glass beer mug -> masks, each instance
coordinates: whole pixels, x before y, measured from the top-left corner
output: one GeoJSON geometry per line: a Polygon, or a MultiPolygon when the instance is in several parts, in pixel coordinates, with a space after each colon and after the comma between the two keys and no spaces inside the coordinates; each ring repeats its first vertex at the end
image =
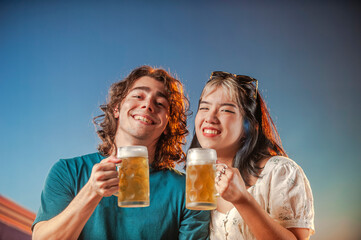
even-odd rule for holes
{"type": "Polygon", "coordinates": [[[215,188],[215,184],[216,164],[217,157],[215,149],[196,148],[188,149],[187,158],[186,181],[186,208],[193,210],[211,210],[216,209],[217,203],[217,193],[215,188]]]}
{"type": "Polygon", "coordinates": [[[117,153],[117,158],[122,159],[121,163],[117,165],[118,174],[119,178],[118,201],[118,207],[146,207],[150,205],[149,198],[149,176],[148,153],[146,146],[126,146],[124,147],[119,147],[117,153]]]}

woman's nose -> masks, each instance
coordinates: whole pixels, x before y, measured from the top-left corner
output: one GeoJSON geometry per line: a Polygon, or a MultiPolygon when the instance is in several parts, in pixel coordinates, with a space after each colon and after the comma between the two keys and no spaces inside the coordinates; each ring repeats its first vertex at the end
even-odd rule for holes
{"type": "Polygon", "coordinates": [[[216,113],[213,111],[209,111],[207,115],[206,114],[205,122],[214,124],[218,124],[219,122],[219,120],[216,113]]]}

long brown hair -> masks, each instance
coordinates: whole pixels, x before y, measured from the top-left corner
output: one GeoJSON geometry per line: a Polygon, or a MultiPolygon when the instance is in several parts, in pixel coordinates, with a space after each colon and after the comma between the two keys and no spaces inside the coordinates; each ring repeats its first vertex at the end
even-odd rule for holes
{"type": "Polygon", "coordinates": [[[167,94],[167,99],[169,103],[169,121],[166,127],[165,133],[163,132],[158,141],[152,166],[156,169],[173,168],[177,162],[181,162],[185,161],[185,154],[181,146],[185,144],[185,138],[188,133],[187,126],[187,117],[189,114],[189,102],[183,91],[183,87],[180,81],[173,77],[165,70],[158,68],[153,68],[149,66],[142,66],[135,69],[124,79],[115,83],[110,87],[108,99],[106,104],[99,107],[105,113],[92,119],[98,128],[97,133],[102,142],[98,147],[99,152],[108,157],[116,147],[115,142],[115,136],[117,128],[117,122],[114,116],[113,111],[122,101],[125,98],[135,81],[142,77],[147,76],[163,83],[167,94]]]}
{"type": "MultiPolygon", "coordinates": [[[[249,186],[249,179],[250,175],[259,177],[259,168],[257,164],[262,158],[278,155],[287,156],[282,146],[281,140],[275,125],[270,115],[265,102],[258,90],[258,84],[257,80],[245,75],[235,75],[224,72],[216,72],[218,75],[212,75],[203,90],[200,99],[210,91],[218,87],[222,87],[238,105],[241,111],[243,118],[243,122],[240,122],[243,126],[245,134],[241,141],[241,145],[233,159],[233,167],[238,168],[247,186],[249,186]]],[[[190,147],[201,147],[196,135],[194,134],[190,147]]]]}

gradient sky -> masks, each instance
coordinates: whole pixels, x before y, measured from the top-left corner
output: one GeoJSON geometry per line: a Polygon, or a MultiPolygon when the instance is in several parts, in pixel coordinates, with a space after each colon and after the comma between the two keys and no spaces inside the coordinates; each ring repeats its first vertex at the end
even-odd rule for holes
{"type": "MultiPolygon", "coordinates": [[[[361,4],[350,1],[227,1],[143,1],[0,1],[0,122],[1,142],[0,193],[35,212],[40,204],[40,194],[49,169],[59,158],[68,158],[94,152],[99,142],[91,119],[101,113],[98,106],[104,104],[110,84],[123,78],[134,68],[144,64],[164,68],[177,75],[184,84],[191,103],[191,108],[195,114],[200,92],[211,72],[217,70],[249,75],[259,80],[259,86],[277,126],[286,151],[304,170],[312,186],[315,202],[316,222],[316,233],[312,239],[360,239],[359,226],[361,219],[361,191],[359,185],[361,181],[361,158],[358,152],[361,142],[361,81],[361,4]]],[[[189,129],[193,132],[194,113],[189,119],[189,129]]]]}

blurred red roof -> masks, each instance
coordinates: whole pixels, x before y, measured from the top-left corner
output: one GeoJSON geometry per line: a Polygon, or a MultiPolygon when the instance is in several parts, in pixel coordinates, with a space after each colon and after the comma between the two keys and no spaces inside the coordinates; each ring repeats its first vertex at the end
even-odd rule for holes
{"type": "Polygon", "coordinates": [[[4,196],[0,195],[0,239],[31,239],[32,230],[31,232],[31,226],[35,218],[36,214],[30,211],[14,202],[9,199],[5,198],[4,196]]]}

